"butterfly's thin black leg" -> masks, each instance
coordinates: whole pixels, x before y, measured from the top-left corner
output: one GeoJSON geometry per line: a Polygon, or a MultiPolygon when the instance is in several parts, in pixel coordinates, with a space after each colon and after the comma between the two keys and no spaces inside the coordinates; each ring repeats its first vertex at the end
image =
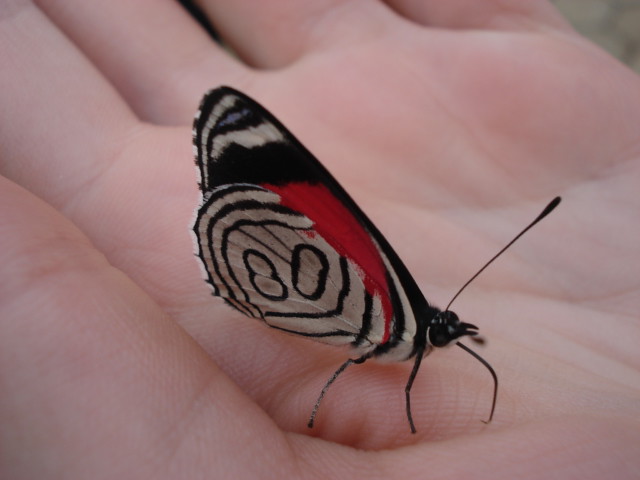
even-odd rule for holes
{"type": "Polygon", "coordinates": [[[483,423],[488,424],[491,422],[494,415],[496,404],[498,389],[498,378],[496,373],[492,366],[478,354],[460,342],[456,342],[456,345],[460,347],[464,350],[470,354],[486,367],[490,373],[493,379],[494,383],[494,387],[492,404],[490,414],[488,420],[482,420],[483,423]]]}
{"type": "Polygon", "coordinates": [[[330,386],[331,386],[340,374],[342,374],[347,367],[353,364],[360,364],[370,358],[370,353],[356,359],[352,359],[350,358],[341,365],[329,379],[326,383],[321,392],[315,404],[308,423],[308,428],[313,428],[315,418],[321,402],[330,386]]]}
{"type": "Polygon", "coordinates": [[[415,434],[417,431],[414,424],[411,411],[411,407],[410,392],[414,381],[420,366],[424,353],[424,349],[420,348],[416,353],[416,357],[413,368],[408,379],[405,389],[406,403],[406,412],[412,434],[415,434]]]}

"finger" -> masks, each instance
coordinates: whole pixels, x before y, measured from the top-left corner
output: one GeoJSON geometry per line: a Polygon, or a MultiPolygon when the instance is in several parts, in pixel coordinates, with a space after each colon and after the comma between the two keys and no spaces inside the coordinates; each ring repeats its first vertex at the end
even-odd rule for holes
{"type": "MultiPolygon", "coordinates": [[[[249,464],[252,459],[291,462],[279,437],[270,436],[268,445],[262,443],[263,435],[255,435],[247,442],[246,431],[272,432],[272,423],[220,372],[202,350],[129,279],[107,263],[78,230],[46,204],[0,176],[0,337],[0,444],[4,446],[0,472],[1,478],[91,478],[96,471],[109,478],[126,469],[137,478],[157,477],[157,471],[175,467],[176,472],[210,472],[215,458],[232,459],[249,464]]],[[[259,477],[255,471],[246,478],[259,477]]]]}
{"type": "Polygon", "coordinates": [[[327,0],[311,2],[301,2],[294,0],[282,0],[267,2],[256,0],[238,0],[231,2],[220,0],[204,0],[202,7],[209,15],[224,41],[230,45],[244,61],[253,66],[264,68],[278,68],[289,64],[311,51],[333,44],[360,41],[365,38],[378,35],[381,29],[387,27],[394,17],[385,6],[377,2],[335,2],[327,0]]]}
{"type": "Polygon", "coordinates": [[[427,1],[415,0],[387,0],[388,4],[395,10],[404,16],[422,25],[454,29],[462,29],[519,30],[537,30],[543,27],[550,27],[561,30],[571,30],[571,28],[558,11],[546,0],[525,1],[519,0],[491,0],[479,2],[475,0],[450,0],[445,2],[434,0],[427,1]]]}
{"type": "Polygon", "coordinates": [[[94,244],[108,255],[111,262],[125,269],[150,291],[162,291],[158,295],[168,299],[167,290],[180,295],[181,289],[171,289],[167,284],[180,277],[178,271],[192,274],[196,267],[187,259],[192,251],[186,226],[178,228],[172,225],[184,225],[193,206],[196,187],[186,129],[163,130],[161,136],[151,127],[141,128],[138,121],[113,89],[72,45],[35,9],[26,8],[0,26],[0,52],[6,68],[0,69],[2,104],[0,111],[0,168],[3,174],[36,194],[64,213],[90,237],[94,244]],[[156,241],[161,234],[163,242],[156,241]]]}
{"type": "Polygon", "coordinates": [[[105,159],[117,157],[123,141],[138,122],[117,94],[95,69],[39,11],[25,3],[13,15],[9,15],[0,26],[0,56],[4,60],[0,75],[2,108],[0,112],[0,167],[4,175],[44,197],[57,206],[69,201],[68,194],[80,192],[89,180],[104,168],[105,159]]]}
{"type": "Polygon", "coordinates": [[[175,0],[137,2],[118,0],[110,2],[107,14],[103,3],[78,0],[68,0],[63,2],[42,1],[38,2],[46,13],[71,40],[84,52],[117,89],[140,118],[151,122],[170,125],[189,124],[202,93],[213,86],[221,84],[241,84],[249,71],[216,44],[175,0]]]}

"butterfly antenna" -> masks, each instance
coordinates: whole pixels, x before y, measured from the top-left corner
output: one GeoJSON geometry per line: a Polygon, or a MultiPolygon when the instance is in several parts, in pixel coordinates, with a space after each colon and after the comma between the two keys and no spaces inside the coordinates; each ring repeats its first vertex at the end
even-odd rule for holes
{"type": "Polygon", "coordinates": [[[448,311],[451,305],[470,283],[474,280],[492,263],[500,256],[521,237],[535,225],[555,209],[561,201],[561,197],[558,196],[553,199],[537,217],[497,253],[465,283],[453,297],[444,311],[448,311]]]}

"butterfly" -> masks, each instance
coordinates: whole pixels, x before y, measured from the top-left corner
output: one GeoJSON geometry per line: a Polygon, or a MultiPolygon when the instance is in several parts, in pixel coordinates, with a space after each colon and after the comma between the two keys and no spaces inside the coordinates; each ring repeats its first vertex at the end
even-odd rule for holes
{"type": "MultiPolygon", "coordinates": [[[[193,140],[201,197],[193,227],[197,254],[214,295],[222,297],[234,309],[275,329],[332,345],[349,347],[351,355],[325,384],[313,409],[308,425],[312,427],[321,401],[329,387],[347,367],[373,358],[386,362],[400,362],[413,359],[414,364],[406,386],[406,412],[411,431],[416,432],[411,410],[410,391],[423,358],[434,349],[455,343],[488,367],[494,381],[494,393],[489,422],[493,416],[497,394],[497,377],[492,366],[457,339],[477,336],[479,328],[463,321],[449,308],[442,310],[428,303],[407,268],[379,230],[322,164],[266,109],[243,93],[224,86],[206,92],[194,120],[193,140]]],[[[558,196],[544,212],[480,270],[458,293],[501,253],[560,202],[558,196]]]]}

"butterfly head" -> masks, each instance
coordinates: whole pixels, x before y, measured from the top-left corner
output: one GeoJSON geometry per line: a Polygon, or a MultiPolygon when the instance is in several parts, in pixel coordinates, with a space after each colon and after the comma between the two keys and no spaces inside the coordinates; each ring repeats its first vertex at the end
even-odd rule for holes
{"type": "Polygon", "coordinates": [[[457,314],[449,310],[445,310],[437,314],[431,321],[427,331],[427,338],[430,344],[436,347],[442,347],[446,346],[453,341],[463,336],[474,336],[478,334],[478,327],[469,323],[461,322],[457,314]]]}

